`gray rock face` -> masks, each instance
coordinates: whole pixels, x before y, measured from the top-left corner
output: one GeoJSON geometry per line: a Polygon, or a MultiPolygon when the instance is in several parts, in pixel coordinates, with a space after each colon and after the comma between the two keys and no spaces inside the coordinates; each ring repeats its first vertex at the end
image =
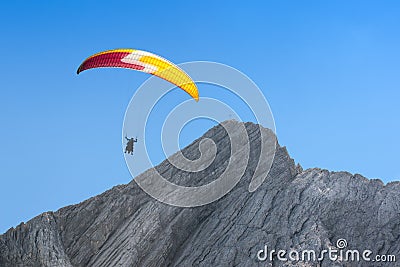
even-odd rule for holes
{"type": "MultiPolygon", "coordinates": [[[[246,123],[251,148],[250,163],[243,177],[232,191],[219,200],[208,205],[194,208],[173,207],[157,201],[142,191],[134,181],[114,188],[76,205],[68,206],[55,212],[46,212],[0,235],[0,266],[400,266],[400,182],[394,182],[384,185],[380,180],[372,180],[345,172],[331,172],[319,169],[304,170],[290,158],[285,148],[278,146],[272,168],[267,178],[255,192],[249,193],[248,188],[257,160],[260,144],[260,131],[268,130],[251,123],[246,123]],[[331,260],[327,257],[314,261],[280,261],[275,255],[273,260],[260,261],[256,256],[266,245],[269,250],[287,249],[286,259],[290,250],[301,252],[305,250],[314,250],[318,256],[321,251],[337,247],[337,239],[345,239],[348,245],[346,249],[372,250],[371,259],[377,254],[397,256],[398,262],[387,263],[346,261],[342,259],[331,260]]],[[[156,167],[166,178],[177,184],[191,186],[204,184],[216,179],[226,166],[229,159],[229,143],[224,129],[219,125],[208,131],[204,136],[183,150],[183,154],[193,159],[199,156],[198,144],[202,138],[208,137],[215,141],[218,151],[217,156],[213,163],[202,172],[188,174],[173,167],[166,161],[156,167]]]]}

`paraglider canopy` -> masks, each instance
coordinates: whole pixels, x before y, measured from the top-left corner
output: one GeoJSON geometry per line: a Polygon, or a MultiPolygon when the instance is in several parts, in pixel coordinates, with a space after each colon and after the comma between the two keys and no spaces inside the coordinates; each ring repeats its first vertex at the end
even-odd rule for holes
{"type": "Polygon", "coordinates": [[[157,76],[174,84],[186,92],[197,101],[199,100],[199,93],[196,85],[189,75],[176,65],[169,61],[159,56],[149,52],[132,49],[118,49],[114,50],[109,50],[95,54],[86,59],[79,67],[77,71],[77,74],[85,70],[96,68],[112,67],[119,68],[126,68],[144,72],[157,76]]]}

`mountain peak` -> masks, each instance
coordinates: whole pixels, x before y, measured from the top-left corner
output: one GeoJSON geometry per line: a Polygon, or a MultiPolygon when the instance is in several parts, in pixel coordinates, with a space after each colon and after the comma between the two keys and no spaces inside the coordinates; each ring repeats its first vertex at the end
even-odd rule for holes
{"type": "MultiPolygon", "coordinates": [[[[398,239],[400,228],[400,184],[396,182],[385,185],[377,180],[372,180],[345,172],[331,172],[317,168],[305,170],[290,157],[285,147],[281,147],[276,141],[276,151],[270,171],[266,173],[267,177],[254,192],[248,192],[258,160],[261,130],[273,137],[271,131],[253,123],[245,123],[250,145],[249,164],[237,185],[225,196],[210,204],[192,208],[175,207],[159,202],[145,193],[135,181],[118,186],[78,204],[65,207],[55,212],[46,212],[0,235],[0,266],[239,266],[253,266],[266,265],[257,258],[257,253],[266,246],[273,249],[307,249],[319,252],[329,247],[335,247],[338,239],[346,239],[351,248],[368,249],[377,254],[398,254],[400,250],[398,239]]],[[[227,133],[221,125],[217,125],[187,147],[181,153],[191,159],[200,157],[199,143],[209,137],[215,144],[217,152],[213,163],[203,170],[190,175],[165,161],[141,175],[148,175],[157,170],[166,179],[178,184],[188,186],[202,185],[216,179],[226,167],[229,155],[227,133]]],[[[328,258],[306,266],[346,266],[346,262],[338,260],[331,262],[328,258]]],[[[286,262],[275,259],[268,264],[285,267],[286,262]]],[[[292,266],[305,266],[303,262],[293,262],[292,266]]],[[[238,126],[240,122],[230,121],[226,124],[238,126]]]]}

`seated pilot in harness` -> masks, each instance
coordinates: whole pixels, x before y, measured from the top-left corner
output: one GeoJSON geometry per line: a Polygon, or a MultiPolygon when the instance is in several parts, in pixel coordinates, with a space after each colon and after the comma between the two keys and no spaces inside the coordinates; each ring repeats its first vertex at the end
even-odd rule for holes
{"type": "Polygon", "coordinates": [[[125,137],[126,140],[128,141],[126,146],[124,154],[125,153],[127,153],[133,155],[134,145],[135,142],[137,142],[137,138],[133,139],[135,138],[129,138],[125,137]]]}

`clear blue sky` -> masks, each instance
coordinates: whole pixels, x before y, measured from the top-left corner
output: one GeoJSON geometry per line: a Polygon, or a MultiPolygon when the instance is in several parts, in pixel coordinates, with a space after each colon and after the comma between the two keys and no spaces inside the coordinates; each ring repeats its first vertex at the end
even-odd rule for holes
{"type": "Polygon", "coordinates": [[[1,34],[0,55],[0,124],[0,156],[0,233],[45,211],[54,210],[66,205],[77,203],[117,185],[131,180],[121,152],[121,129],[125,110],[134,91],[148,76],[144,74],[125,70],[99,70],[77,76],[75,72],[81,61],[89,55],[102,50],[125,47],[142,49],[155,52],[177,63],[198,60],[209,60],[229,64],[250,76],[264,92],[272,108],[280,144],[287,146],[292,157],[306,168],[319,167],[337,171],[344,170],[389,182],[400,178],[399,164],[400,108],[400,5],[398,1],[268,1],[235,3],[214,1],[199,1],[195,4],[182,1],[173,4],[169,1],[62,1],[3,1],[0,7],[1,34]]]}

